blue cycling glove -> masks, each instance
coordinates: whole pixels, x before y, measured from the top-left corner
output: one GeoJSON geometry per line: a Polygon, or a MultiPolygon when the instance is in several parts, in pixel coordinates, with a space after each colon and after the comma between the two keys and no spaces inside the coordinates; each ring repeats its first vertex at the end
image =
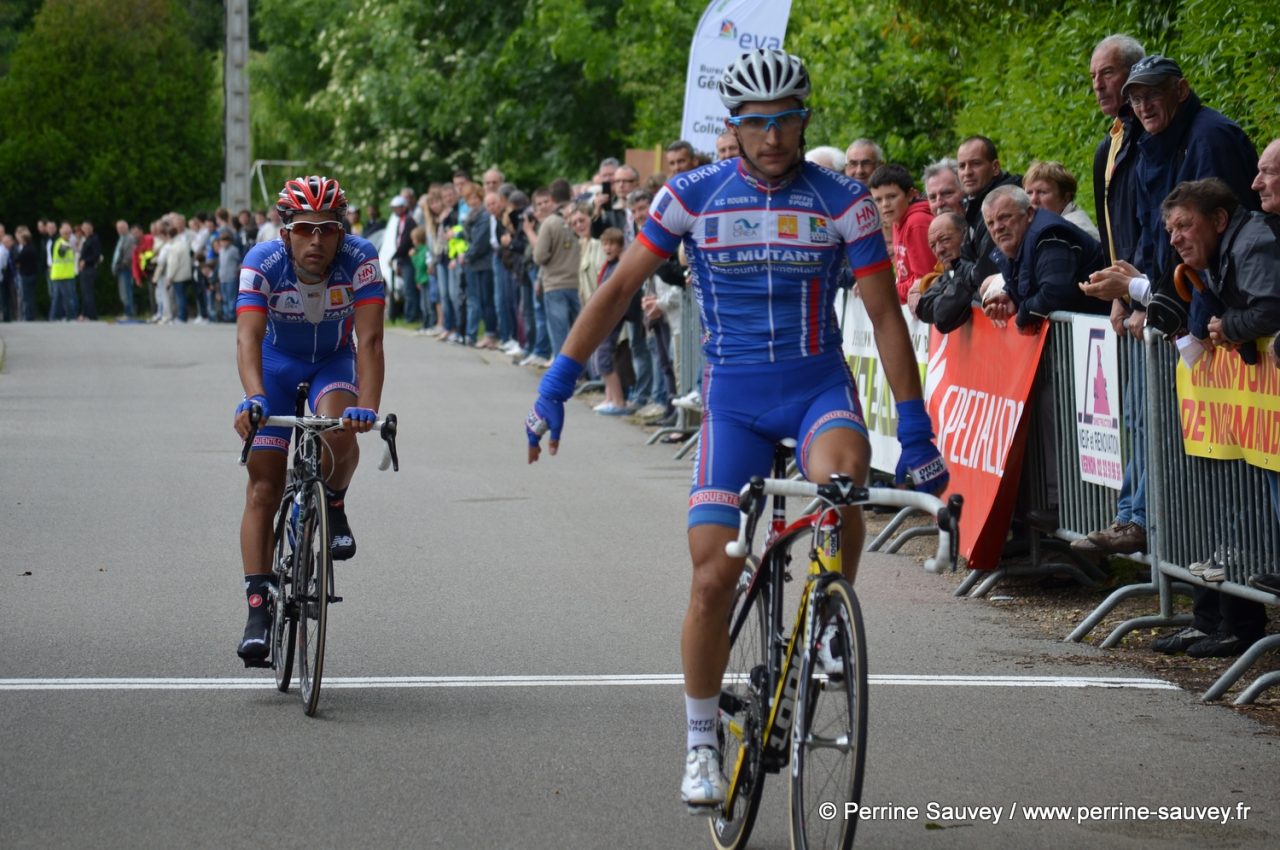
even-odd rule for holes
{"type": "Polygon", "coordinates": [[[346,420],[350,420],[355,423],[364,423],[371,424],[377,421],[377,412],[373,409],[361,407],[346,407],[340,418],[346,420]]]}
{"type": "Polygon", "coordinates": [[[899,486],[907,486],[911,489],[936,494],[942,493],[949,483],[949,473],[941,456],[933,441],[934,435],[931,422],[922,400],[911,400],[898,403],[898,438],[901,445],[901,452],[895,475],[895,483],[899,486]]]}
{"type": "Polygon", "coordinates": [[[256,395],[242,400],[236,408],[235,415],[250,411],[255,405],[259,410],[259,421],[265,420],[269,415],[266,396],[260,395],[256,395]]]}
{"type": "Polygon", "coordinates": [[[563,354],[559,354],[539,383],[539,395],[527,416],[525,424],[528,443],[531,448],[539,447],[542,435],[549,432],[552,443],[559,443],[564,421],[564,402],[572,396],[577,380],[585,367],[563,354]]]}

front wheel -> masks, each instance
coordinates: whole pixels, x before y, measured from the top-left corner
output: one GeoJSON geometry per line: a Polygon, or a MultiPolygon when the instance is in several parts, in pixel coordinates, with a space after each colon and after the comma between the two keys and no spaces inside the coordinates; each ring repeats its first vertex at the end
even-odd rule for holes
{"type": "Polygon", "coordinates": [[[813,628],[805,652],[797,698],[798,711],[793,732],[790,794],[792,849],[803,850],[850,849],[857,825],[856,806],[860,802],[867,734],[867,667],[865,637],[860,607],[850,585],[843,578],[834,578],[813,596],[813,628]],[[822,643],[829,643],[828,665],[818,658],[822,643]]]}
{"type": "Polygon", "coordinates": [[[738,850],[747,844],[759,806],[764,782],[762,734],[773,684],[770,666],[769,619],[765,577],[756,580],[756,571],[748,563],[739,578],[730,619],[730,656],[723,680],[719,714],[722,764],[728,784],[728,796],[725,806],[709,823],[713,843],[720,850],[738,850]]]}
{"type": "Polygon", "coordinates": [[[297,639],[300,691],[306,714],[313,717],[317,710],[323,669],[328,604],[332,567],[327,502],[322,483],[313,483],[302,513],[303,527],[294,556],[295,560],[293,593],[297,608],[297,639]]]}

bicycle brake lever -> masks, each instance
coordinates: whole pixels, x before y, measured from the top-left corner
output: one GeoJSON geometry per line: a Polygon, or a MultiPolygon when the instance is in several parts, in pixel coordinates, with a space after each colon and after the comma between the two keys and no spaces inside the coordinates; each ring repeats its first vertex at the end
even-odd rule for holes
{"type": "Polygon", "coordinates": [[[959,526],[964,500],[962,495],[954,494],[948,500],[947,510],[948,514],[950,537],[950,569],[954,572],[958,567],[960,527],[959,526]]]}
{"type": "MultiPolygon", "coordinates": [[[[399,472],[398,456],[395,439],[397,431],[397,418],[395,414],[387,414],[380,433],[386,444],[391,466],[394,471],[399,472]]],[[[386,457],[380,465],[380,469],[387,469],[386,457]]]]}
{"type": "Polygon", "coordinates": [[[249,408],[249,415],[251,427],[248,435],[244,442],[239,462],[239,466],[245,466],[261,421],[261,410],[258,406],[254,405],[249,408]]]}

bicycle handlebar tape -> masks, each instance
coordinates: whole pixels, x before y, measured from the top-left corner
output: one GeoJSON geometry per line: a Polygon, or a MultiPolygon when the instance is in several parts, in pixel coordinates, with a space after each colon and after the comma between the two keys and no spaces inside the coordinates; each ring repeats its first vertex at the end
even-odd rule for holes
{"type": "Polygon", "coordinates": [[[541,380],[538,390],[540,395],[549,400],[563,402],[572,397],[578,377],[583,373],[584,366],[566,355],[559,354],[541,380]]]}
{"type": "Polygon", "coordinates": [[[898,437],[902,450],[895,474],[895,483],[899,485],[910,484],[915,489],[930,492],[942,492],[949,482],[949,473],[933,441],[935,436],[923,400],[914,399],[897,403],[898,421],[898,437]]]}

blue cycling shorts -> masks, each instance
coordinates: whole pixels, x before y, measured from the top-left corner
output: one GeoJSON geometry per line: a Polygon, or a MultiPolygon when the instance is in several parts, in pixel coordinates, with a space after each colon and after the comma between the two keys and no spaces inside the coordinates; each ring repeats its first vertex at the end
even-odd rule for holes
{"type": "Polygon", "coordinates": [[[867,437],[867,431],[855,384],[841,351],[826,354],[771,364],[706,365],[703,383],[704,411],[689,503],[688,527],[709,524],[738,528],[740,489],[754,476],[770,475],[775,444],[786,437],[797,440],[796,461],[803,474],[812,444],[817,435],[834,428],[849,428],[867,437]]]}
{"type": "MultiPolygon", "coordinates": [[[[340,350],[316,362],[306,362],[264,344],[262,351],[262,374],[269,414],[291,416],[295,411],[296,390],[299,383],[306,381],[310,383],[308,403],[313,413],[320,399],[332,391],[344,391],[358,396],[354,349],[340,350]]],[[[291,429],[283,427],[267,427],[259,430],[254,440],[253,449],[270,449],[288,453],[291,429]]]]}

